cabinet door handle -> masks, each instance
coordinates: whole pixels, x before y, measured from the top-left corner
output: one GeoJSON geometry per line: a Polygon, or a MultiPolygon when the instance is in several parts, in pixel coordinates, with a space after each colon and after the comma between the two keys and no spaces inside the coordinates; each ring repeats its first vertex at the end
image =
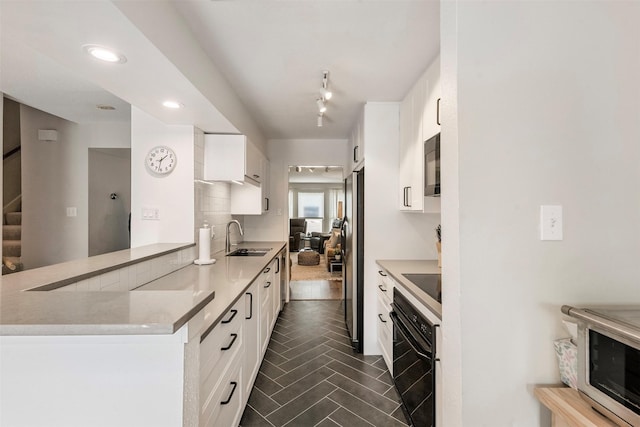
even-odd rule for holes
{"type": "Polygon", "coordinates": [[[234,309],[232,309],[231,312],[232,314],[230,318],[226,320],[222,320],[221,323],[223,324],[227,324],[231,322],[234,318],[236,315],[238,311],[234,309]]]}
{"type": "Polygon", "coordinates": [[[384,289],[382,285],[378,285],[379,289],[383,292],[387,292],[387,290],[385,287],[384,289]]]}
{"type": "Polygon", "coordinates": [[[251,175],[254,177],[252,178],[259,179],[260,177],[260,176],[256,174],[251,175]]]}
{"type": "Polygon", "coordinates": [[[437,115],[436,119],[437,125],[441,125],[440,120],[440,104],[441,98],[438,98],[437,101],[437,115]]]}
{"type": "Polygon", "coordinates": [[[358,152],[358,146],[355,146],[353,150],[353,161],[356,162],[358,161],[357,150],[358,152]]]}
{"type": "Polygon", "coordinates": [[[269,198],[265,198],[266,203],[266,207],[265,211],[268,211],[269,209],[269,198]]]}
{"type": "Polygon", "coordinates": [[[276,268],[275,274],[276,272],[276,274],[280,272],[280,258],[278,258],[280,257],[276,258],[277,263],[276,268]]]}
{"type": "Polygon", "coordinates": [[[267,284],[263,287],[266,288],[270,287],[271,283],[270,281],[265,283],[267,284]]]}
{"type": "Polygon", "coordinates": [[[411,207],[412,206],[411,201],[411,196],[410,189],[411,191],[411,186],[407,187],[407,207],[411,207]]]}
{"type": "Polygon", "coordinates": [[[381,322],[383,323],[387,323],[387,321],[382,318],[382,314],[378,314],[378,316],[381,322]]]}
{"type": "Polygon", "coordinates": [[[269,272],[270,271],[270,267],[268,267],[262,272],[265,274],[269,272]]]}
{"type": "Polygon", "coordinates": [[[378,272],[381,276],[386,277],[387,277],[387,273],[386,275],[382,270],[379,270],[378,272]]]}
{"type": "Polygon", "coordinates": [[[252,318],[253,316],[253,297],[252,293],[248,292],[244,295],[249,295],[250,299],[250,312],[249,317],[245,317],[247,320],[252,318]]]}
{"type": "Polygon", "coordinates": [[[224,401],[220,402],[221,405],[225,405],[229,404],[232,398],[237,386],[237,382],[230,382],[230,386],[231,384],[233,387],[231,392],[227,399],[224,401]]]}
{"type": "Polygon", "coordinates": [[[232,339],[228,346],[224,347],[221,347],[221,350],[224,351],[231,349],[236,340],[238,335],[234,333],[229,335],[233,338],[232,339]]]}

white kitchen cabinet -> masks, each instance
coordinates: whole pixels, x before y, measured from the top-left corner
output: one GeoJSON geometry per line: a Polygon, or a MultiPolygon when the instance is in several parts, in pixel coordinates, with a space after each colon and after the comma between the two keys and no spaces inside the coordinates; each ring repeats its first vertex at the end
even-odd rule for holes
{"type": "Polygon", "coordinates": [[[238,359],[242,360],[243,350],[243,326],[245,314],[245,302],[241,298],[222,318],[218,324],[211,328],[204,331],[200,338],[200,394],[200,426],[207,426],[216,425],[214,422],[227,404],[222,404],[226,399],[222,395],[234,397],[243,403],[244,389],[240,382],[233,379],[241,376],[242,362],[237,368],[233,368],[238,359]],[[234,388],[230,389],[229,381],[236,383],[234,388]],[[233,378],[229,380],[229,371],[233,371],[233,378]]]}
{"type": "Polygon", "coordinates": [[[245,182],[257,185],[262,182],[262,160],[263,156],[259,150],[249,141],[245,135],[234,135],[206,134],[204,140],[204,179],[208,181],[229,181],[245,182]]]}
{"type": "Polygon", "coordinates": [[[263,356],[268,345],[272,329],[271,325],[275,322],[273,318],[273,306],[272,297],[273,291],[272,287],[275,286],[272,277],[271,270],[268,266],[256,280],[258,283],[260,298],[260,317],[259,321],[260,325],[260,352],[263,356]]]}
{"type": "Polygon", "coordinates": [[[360,170],[364,162],[365,147],[364,146],[365,139],[364,122],[364,111],[361,111],[355,124],[351,131],[349,140],[351,152],[351,167],[353,171],[360,170]]]}
{"type": "Polygon", "coordinates": [[[378,316],[377,333],[378,343],[382,353],[383,358],[391,375],[393,375],[393,326],[390,317],[392,299],[394,286],[392,281],[384,270],[378,270],[379,277],[378,278],[377,302],[378,316]]]}
{"type": "Polygon", "coordinates": [[[244,405],[248,399],[260,366],[261,356],[260,338],[259,317],[260,303],[259,299],[258,282],[253,282],[249,289],[245,290],[244,301],[245,305],[244,328],[244,373],[243,377],[244,391],[244,405]]]}
{"type": "Polygon", "coordinates": [[[208,181],[221,181],[232,182],[230,198],[230,213],[237,215],[259,215],[268,210],[269,206],[269,162],[255,146],[243,135],[228,135],[206,134],[205,138],[204,161],[204,179],[208,181]]]}
{"type": "Polygon", "coordinates": [[[398,197],[400,210],[410,212],[440,212],[440,198],[424,197],[424,141],[440,132],[439,106],[440,102],[440,62],[438,57],[415,84],[402,102],[400,109],[400,133],[398,173],[399,179],[398,197]]]}

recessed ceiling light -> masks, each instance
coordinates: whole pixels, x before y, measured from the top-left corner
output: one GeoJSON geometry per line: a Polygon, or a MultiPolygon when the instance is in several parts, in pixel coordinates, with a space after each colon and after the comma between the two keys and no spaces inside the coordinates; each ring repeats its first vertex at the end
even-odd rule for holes
{"type": "Polygon", "coordinates": [[[162,102],[162,105],[167,108],[173,109],[177,109],[182,108],[183,105],[180,103],[175,101],[169,100],[162,102]]]}
{"type": "Polygon", "coordinates": [[[112,49],[102,46],[90,44],[88,45],[84,45],[83,48],[85,52],[97,59],[107,62],[114,63],[119,63],[121,64],[127,62],[126,57],[122,54],[112,49]]]}

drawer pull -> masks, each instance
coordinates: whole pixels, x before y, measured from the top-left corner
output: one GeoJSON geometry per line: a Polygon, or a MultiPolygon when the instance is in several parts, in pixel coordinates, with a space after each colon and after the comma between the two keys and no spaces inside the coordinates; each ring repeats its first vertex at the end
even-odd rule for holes
{"type": "Polygon", "coordinates": [[[222,347],[221,349],[222,351],[226,351],[232,348],[232,347],[236,340],[238,335],[234,333],[229,335],[233,338],[227,347],[222,347]]]}
{"type": "Polygon", "coordinates": [[[253,315],[253,297],[252,293],[248,292],[244,295],[249,295],[250,299],[250,312],[249,317],[245,317],[245,319],[252,319],[253,315]]]}
{"type": "Polygon", "coordinates": [[[270,267],[268,267],[262,272],[266,274],[267,273],[270,271],[270,267]]]}
{"type": "Polygon", "coordinates": [[[381,276],[386,277],[387,277],[387,273],[386,275],[382,270],[379,270],[378,272],[381,276]]]}
{"type": "Polygon", "coordinates": [[[268,283],[267,281],[264,287],[265,288],[266,288],[270,287],[271,283],[270,280],[268,283]]]}
{"type": "Polygon", "coordinates": [[[385,321],[384,319],[383,321],[382,314],[378,314],[378,316],[381,322],[383,323],[387,323],[386,319],[385,321]]]}
{"type": "Polygon", "coordinates": [[[219,403],[222,405],[226,405],[229,404],[233,396],[237,386],[237,382],[233,381],[235,382],[230,382],[230,383],[233,387],[230,394],[226,400],[219,403]]]}
{"type": "Polygon", "coordinates": [[[234,309],[232,309],[231,312],[232,314],[230,318],[226,320],[222,320],[221,323],[223,324],[227,324],[231,322],[233,322],[232,321],[236,315],[238,311],[234,309]]]}
{"type": "Polygon", "coordinates": [[[384,289],[382,285],[378,285],[378,288],[383,292],[387,292],[387,290],[385,287],[384,289]]]}

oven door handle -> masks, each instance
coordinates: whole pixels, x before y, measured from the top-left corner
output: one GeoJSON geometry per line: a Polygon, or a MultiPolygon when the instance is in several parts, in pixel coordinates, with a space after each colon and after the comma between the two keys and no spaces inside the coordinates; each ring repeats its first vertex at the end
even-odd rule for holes
{"type": "Polygon", "coordinates": [[[393,323],[398,329],[403,336],[404,336],[408,343],[417,354],[420,357],[424,359],[433,360],[432,353],[431,349],[424,349],[416,340],[411,333],[399,318],[395,311],[390,312],[390,317],[393,323]]]}

